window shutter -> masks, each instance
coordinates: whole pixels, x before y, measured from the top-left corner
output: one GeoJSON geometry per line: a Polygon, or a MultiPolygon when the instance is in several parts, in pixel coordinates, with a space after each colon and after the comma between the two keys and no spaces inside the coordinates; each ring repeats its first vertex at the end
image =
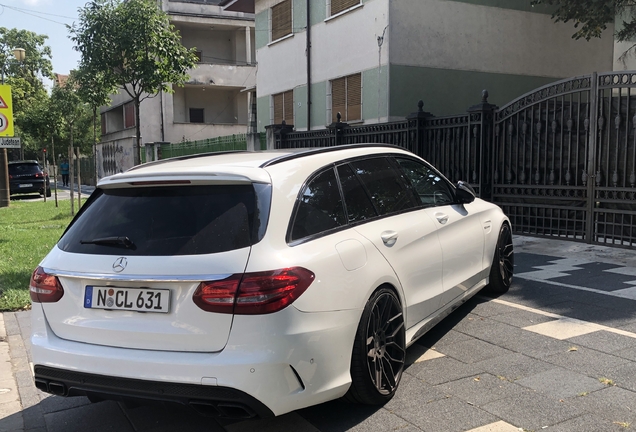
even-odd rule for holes
{"type": "Polygon", "coordinates": [[[361,74],[355,74],[347,77],[347,121],[356,120],[360,120],[361,118],[362,85],[361,74]]]}
{"type": "Polygon", "coordinates": [[[330,12],[332,16],[337,14],[347,9],[360,4],[360,0],[331,0],[331,5],[330,12]]]}
{"type": "Polygon", "coordinates": [[[294,111],[293,90],[283,93],[284,107],[284,118],[287,125],[294,125],[294,117],[293,115],[294,111]]]}
{"type": "Polygon", "coordinates": [[[282,92],[281,94],[273,95],[274,111],[274,124],[281,124],[284,117],[284,104],[283,102],[284,100],[282,92]]]}
{"type": "Polygon", "coordinates": [[[134,127],[135,125],[135,108],[133,103],[132,102],[124,105],[124,127],[125,129],[134,127]]]}
{"type": "Polygon", "coordinates": [[[346,121],[346,78],[341,78],[332,81],[332,122],[337,122],[337,115],[339,111],[342,116],[342,121],[346,121]]]}
{"type": "Polygon", "coordinates": [[[292,15],[291,0],[284,0],[284,1],[272,7],[271,11],[272,17],[272,32],[271,36],[272,40],[276,40],[292,33],[292,15]]]}

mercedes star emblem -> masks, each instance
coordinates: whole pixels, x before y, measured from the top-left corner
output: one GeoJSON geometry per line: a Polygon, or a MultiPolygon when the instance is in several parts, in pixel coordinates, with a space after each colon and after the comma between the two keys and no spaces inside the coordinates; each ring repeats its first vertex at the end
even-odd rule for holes
{"type": "Polygon", "coordinates": [[[115,272],[121,272],[126,268],[127,264],[127,258],[125,257],[120,257],[115,260],[115,261],[112,266],[115,272]]]}

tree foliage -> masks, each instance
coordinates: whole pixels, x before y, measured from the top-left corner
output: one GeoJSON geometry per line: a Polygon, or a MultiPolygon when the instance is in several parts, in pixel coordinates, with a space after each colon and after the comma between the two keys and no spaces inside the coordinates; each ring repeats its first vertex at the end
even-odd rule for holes
{"type": "Polygon", "coordinates": [[[30,119],[29,113],[49,99],[42,78],[52,78],[51,48],[46,45],[47,36],[37,34],[27,30],[10,29],[0,26],[0,65],[5,83],[11,85],[16,134],[22,138],[22,145],[27,155],[33,155],[39,147],[39,142],[23,128],[30,119]],[[21,48],[25,50],[25,57],[23,61],[18,61],[13,54],[14,48],[21,48]]]}
{"type": "MultiPolygon", "coordinates": [[[[71,28],[71,38],[75,44],[75,49],[80,52],[81,58],[78,71],[80,91],[85,101],[92,105],[105,103],[105,95],[120,90],[127,93],[134,102],[136,117],[136,129],[137,143],[141,142],[139,106],[144,99],[155,96],[161,91],[172,92],[172,85],[183,85],[188,78],[187,71],[195,65],[196,59],[193,49],[189,50],[182,45],[179,34],[170,23],[168,15],[158,7],[157,2],[153,0],[93,0],[79,10],[79,23],[71,28]]],[[[137,160],[139,160],[141,149],[139,145],[137,160]]]]}
{"type": "MultiPolygon", "coordinates": [[[[615,23],[615,39],[620,42],[634,42],[636,38],[636,0],[533,0],[532,5],[544,4],[551,5],[555,7],[552,17],[555,21],[564,23],[573,22],[576,30],[572,37],[577,40],[582,39],[589,40],[593,38],[600,38],[610,23],[615,23]]],[[[634,44],[622,54],[621,59],[625,59],[627,55],[636,51],[636,44],[634,44]]]]}

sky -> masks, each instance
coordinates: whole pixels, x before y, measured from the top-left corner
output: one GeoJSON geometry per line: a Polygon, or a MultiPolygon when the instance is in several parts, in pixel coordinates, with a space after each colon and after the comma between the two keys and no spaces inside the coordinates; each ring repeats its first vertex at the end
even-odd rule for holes
{"type": "Polygon", "coordinates": [[[49,36],[45,44],[51,47],[52,55],[53,73],[68,74],[70,70],[76,68],[80,54],[73,50],[73,43],[68,37],[69,33],[65,25],[70,25],[77,21],[78,9],[86,4],[88,0],[0,0],[0,27],[23,29],[49,36]]]}

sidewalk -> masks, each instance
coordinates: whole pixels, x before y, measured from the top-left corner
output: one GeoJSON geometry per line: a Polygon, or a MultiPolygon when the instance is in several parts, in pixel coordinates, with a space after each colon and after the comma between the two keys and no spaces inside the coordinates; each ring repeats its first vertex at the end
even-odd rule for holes
{"type": "MultiPolygon", "coordinates": [[[[81,185],[81,193],[84,195],[89,195],[95,190],[95,186],[83,185],[81,185]]],[[[57,181],[57,186],[58,190],[65,190],[70,191],[70,186],[63,186],[61,181],[57,181]]],[[[78,193],[78,188],[76,183],[74,186],[74,192],[78,193]]],[[[53,191],[53,183],[51,187],[53,191]]]]}

